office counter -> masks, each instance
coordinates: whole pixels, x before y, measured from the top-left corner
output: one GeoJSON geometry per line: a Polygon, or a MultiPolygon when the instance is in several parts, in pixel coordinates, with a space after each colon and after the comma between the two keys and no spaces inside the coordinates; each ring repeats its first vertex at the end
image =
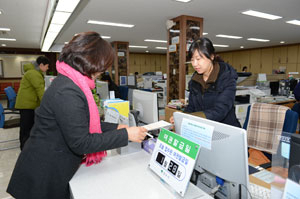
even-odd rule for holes
{"type": "MultiPolygon", "coordinates": [[[[181,198],[180,196],[172,191],[168,185],[161,181],[159,177],[154,174],[148,167],[151,155],[143,150],[126,155],[118,155],[106,158],[99,164],[88,167],[82,164],[70,182],[70,190],[74,199],[93,199],[104,198],[115,199],[119,198],[126,199],[154,199],[181,198]]],[[[184,198],[212,198],[205,193],[190,182],[188,190],[184,198]]]]}

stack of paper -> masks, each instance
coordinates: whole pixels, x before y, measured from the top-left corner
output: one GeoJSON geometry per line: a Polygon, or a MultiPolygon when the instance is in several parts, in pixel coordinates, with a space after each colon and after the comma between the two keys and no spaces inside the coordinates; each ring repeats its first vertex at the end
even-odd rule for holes
{"type": "Polygon", "coordinates": [[[105,122],[116,123],[120,124],[124,124],[128,125],[129,123],[129,101],[127,101],[119,99],[112,99],[108,100],[104,100],[103,102],[104,114],[105,118],[105,122]]]}

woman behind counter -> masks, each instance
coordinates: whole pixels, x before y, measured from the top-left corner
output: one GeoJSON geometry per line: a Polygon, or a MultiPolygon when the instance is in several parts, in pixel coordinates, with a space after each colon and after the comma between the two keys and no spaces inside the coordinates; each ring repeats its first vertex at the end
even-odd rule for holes
{"type": "MultiPolygon", "coordinates": [[[[189,97],[189,103],[185,110],[185,112],[219,122],[239,127],[241,126],[237,119],[235,113],[234,101],[235,99],[237,74],[235,70],[228,64],[224,62],[215,54],[215,50],[211,41],[207,38],[199,38],[191,44],[188,55],[191,60],[192,65],[195,71],[190,82],[188,87],[190,92],[189,97]]],[[[171,117],[170,122],[174,123],[173,117],[171,117]]]]}
{"type": "Polygon", "coordinates": [[[112,65],[114,56],[112,47],[109,43],[102,39],[98,33],[94,32],[87,32],[76,35],[69,43],[65,45],[60,55],[56,65],[59,74],[46,91],[40,106],[36,111],[35,123],[32,129],[30,137],[27,142],[17,161],[7,189],[7,192],[16,198],[29,199],[39,198],[40,199],[57,199],[70,198],[69,187],[68,183],[79,167],[82,161],[88,166],[100,162],[102,158],[106,156],[106,150],[126,146],[129,140],[135,142],[140,142],[146,137],[146,129],[139,127],[129,127],[125,125],[120,125],[100,122],[98,110],[92,95],[91,89],[95,87],[94,80],[110,66],[112,65]]]}

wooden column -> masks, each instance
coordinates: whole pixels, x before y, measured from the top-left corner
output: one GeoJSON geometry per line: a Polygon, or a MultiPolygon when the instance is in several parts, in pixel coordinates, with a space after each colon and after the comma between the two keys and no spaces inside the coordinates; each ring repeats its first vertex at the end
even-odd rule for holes
{"type": "Polygon", "coordinates": [[[119,85],[119,77],[122,76],[128,76],[129,74],[129,42],[115,41],[111,43],[114,49],[115,53],[115,57],[113,65],[110,69],[109,67],[109,71],[114,82],[118,85],[119,85]]]}
{"type": "Polygon", "coordinates": [[[167,102],[173,99],[185,99],[185,77],[188,72],[188,65],[187,61],[188,50],[191,43],[196,39],[202,36],[203,30],[203,18],[182,15],[172,19],[171,20],[176,23],[176,24],[168,30],[168,41],[167,64],[167,102]]]}

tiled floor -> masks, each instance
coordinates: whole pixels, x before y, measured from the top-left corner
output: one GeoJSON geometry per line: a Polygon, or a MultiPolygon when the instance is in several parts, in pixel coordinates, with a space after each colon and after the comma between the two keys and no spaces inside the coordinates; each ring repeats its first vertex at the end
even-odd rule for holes
{"type": "MultiPolygon", "coordinates": [[[[7,186],[17,159],[20,153],[18,137],[19,137],[19,127],[7,129],[0,128],[0,198],[1,199],[13,199],[6,191],[7,186]],[[1,150],[1,149],[6,148],[13,148],[11,147],[15,147],[14,149],[6,150],[1,150]],[[2,142],[8,140],[16,140],[11,142],[3,143],[2,142]]],[[[5,108],[7,104],[6,100],[0,100],[0,102],[3,106],[5,108]]],[[[6,115],[6,120],[11,118],[9,117],[19,117],[16,115],[6,115]]]]}
{"type": "MultiPolygon", "coordinates": [[[[0,148],[10,147],[13,146],[17,146],[17,148],[3,151],[0,151],[0,199],[10,199],[14,198],[10,196],[6,191],[7,186],[12,172],[16,161],[20,152],[19,145],[19,141],[17,140],[17,141],[9,143],[0,143],[0,148]]],[[[10,129],[0,129],[0,141],[13,139],[18,139],[19,132],[19,128],[12,128],[10,129]]]]}

